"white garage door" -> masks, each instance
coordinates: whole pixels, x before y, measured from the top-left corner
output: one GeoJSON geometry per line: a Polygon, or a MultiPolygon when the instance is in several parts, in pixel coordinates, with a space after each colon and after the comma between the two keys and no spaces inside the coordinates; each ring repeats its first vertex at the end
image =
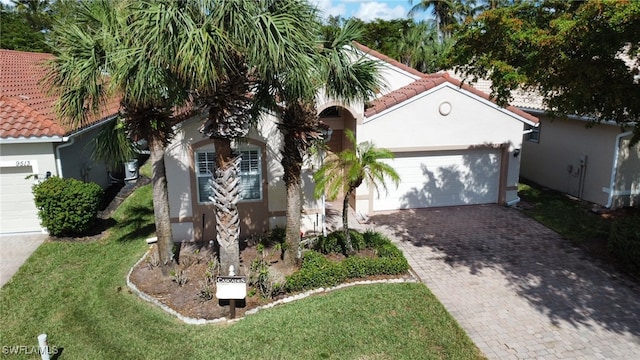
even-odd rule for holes
{"type": "Polygon", "coordinates": [[[379,199],[374,193],[374,211],[415,208],[494,203],[498,202],[498,194],[500,171],[500,149],[478,149],[458,151],[419,152],[397,153],[395,159],[388,161],[400,175],[401,181],[397,190],[392,184],[387,195],[381,190],[379,199]]]}
{"type": "Polygon", "coordinates": [[[31,188],[33,181],[32,179],[25,179],[25,177],[33,173],[31,167],[0,167],[0,233],[23,232],[40,231],[41,229],[36,207],[34,203],[31,188]]]}

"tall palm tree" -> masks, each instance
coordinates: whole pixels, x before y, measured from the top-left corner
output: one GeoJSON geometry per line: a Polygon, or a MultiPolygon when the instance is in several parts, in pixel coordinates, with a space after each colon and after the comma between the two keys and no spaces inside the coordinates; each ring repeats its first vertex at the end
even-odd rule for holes
{"type": "Polygon", "coordinates": [[[323,136],[319,126],[319,120],[316,108],[316,95],[322,90],[327,96],[346,102],[359,101],[363,102],[374,96],[375,91],[385,86],[378,72],[378,63],[363,56],[353,47],[353,42],[361,36],[362,30],[356,22],[349,21],[336,33],[327,32],[321,41],[318,53],[314,54],[314,67],[308,72],[288,77],[289,82],[283,86],[278,98],[284,103],[279,128],[283,134],[284,144],[281,163],[284,170],[284,178],[287,191],[287,221],[285,262],[294,263],[300,261],[301,196],[301,179],[302,161],[312,144],[323,136]],[[312,90],[311,96],[296,96],[289,92],[292,87],[312,90]]]}
{"type": "Polygon", "coordinates": [[[133,136],[146,139],[149,144],[153,175],[152,180],[156,229],[159,257],[165,271],[173,260],[173,244],[169,213],[168,197],[164,161],[164,149],[171,136],[172,109],[187,97],[173,73],[148,58],[144,43],[140,42],[131,29],[136,9],[127,1],[104,0],[83,2],[79,6],[73,22],[67,22],[55,28],[53,40],[56,58],[52,63],[47,79],[53,91],[60,94],[58,110],[62,118],[70,123],[84,125],[91,115],[100,113],[109,98],[116,96],[121,97],[121,113],[133,136]]]}
{"type": "MultiPolygon", "coordinates": [[[[299,74],[310,66],[311,60],[309,54],[314,51],[314,33],[308,24],[314,21],[314,11],[307,2],[296,0],[222,1],[192,1],[178,2],[167,0],[153,0],[146,15],[150,19],[160,16],[164,23],[162,27],[154,26],[143,30],[139,35],[147,43],[151,44],[153,56],[180,75],[182,83],[195,91],[196,101],[208,109],[208,116],[201,131],[212,139],[215,147],[216,168],[213,175],[213,201],[215,212],[217,240],[220,247],[220,259],[222,268],[227,270],[231,264],[237,269],[239,264],[239,247],[240,219],[236,204],[239,200],[238,157],[231,145],[237,140],[246,136],[251,125],[256,123],[263,108],[277,108],[276,94],[281,92],[279,88],[282,84],[274,79],[291,78],[291,69],[297,69],[299,74]],[[184,30],[171,32],[163,31],[167,28],[184,30]],[[183,17],[190,17],[191,23],[184,22],[183,17]]],[[[294,94],[300,89],[293,87],[289,91],[294,94]]]]}
{"type": "MultiPolygon", "coordinates": [[[[400,178],[396,171],[388,164],[380,161],[382,159],[393,159],[393,154],[389,150],[377,148],[372,142],[360,142],[354,149],[347,149],[329,157],[313,176],[316,186],[314,190],[314,197],[319,198],[326,193],[329,200],[334,200],[340,193],[344,193],[342,215],[344,236],[347,253],[353,253],[353,247],[350,239],[348,221],[349,199],[356,189],[364,182],[378,192],[378,186],[382,186],[386,192],[386,179],[392,180],[398,186],[400,178]]],[[[352,131],[346,130],[346,135],[351,144],[355,144],[356,140],[352,131]]]]}
{"type": "MultiPolygon", "coordinates": [[[[442,34],[443,38],[447,38],[451,37],[453,26],[458,23],[457,17],[460,15],[464,8],[460,0],[419,0],[409,11],[408,15],[412,16],[420,12],[426,11],[430,9],[437,25],[438,31],[442,34]]],[[[410,0],[410,4],[414,4],[414,0],[410,0]]]]}

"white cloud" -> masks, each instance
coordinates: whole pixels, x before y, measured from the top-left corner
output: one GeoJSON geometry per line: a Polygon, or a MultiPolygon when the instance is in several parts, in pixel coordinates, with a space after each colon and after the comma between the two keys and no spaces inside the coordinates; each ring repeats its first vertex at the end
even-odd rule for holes
{"type": "Polygon", "coordinates": [[[408,10],[402,6],[398,5],[392,8],[387,3],[373,2],[365,2],[360,4],[358,11],[354,15],[354,16],[366,22],[379,18],[384,20],[388,20],[400,18],[405,18],[407,14],[408,10]]]}
{"type": "Polygon", "coordinates": [[[346,6],[343,4],[334,5],[332,0],[311,0],[310,3],[315,6],[319,9],[321,13],[321,17],[326,18],[330,16],[336,16],[341,15],[339,16],[345,17],[346,13],[346,6]]]}

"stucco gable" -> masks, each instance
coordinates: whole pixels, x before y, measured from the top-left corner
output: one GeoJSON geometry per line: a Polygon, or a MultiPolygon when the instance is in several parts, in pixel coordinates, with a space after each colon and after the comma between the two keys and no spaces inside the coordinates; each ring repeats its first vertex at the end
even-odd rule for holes
{"type": "Polygon", "coordinates": [[[371,118],[405,102],[417,96],[441,86],[449,86],[453,85],[458,91],[469,93],[485,101],[492,106],[509,112],[515,118],[523,122],[530,124],[536,124],[539,122],[538,118],[523,111],[513,106],[508,106],[503,108],[496,105],[494,100],[488,94],[449,76],[447,72],[426,75],[421,79],[389,93],[371,102],[369,107],[365,110],[365,118],[371,118]]]}

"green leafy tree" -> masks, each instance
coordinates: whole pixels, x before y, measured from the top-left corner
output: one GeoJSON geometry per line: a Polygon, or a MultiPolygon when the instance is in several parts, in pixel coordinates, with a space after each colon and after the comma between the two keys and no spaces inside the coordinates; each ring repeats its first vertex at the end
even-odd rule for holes
{"type": "Polygon", "coordinates": [[[640,24],[640,1],[595,0],[572,2],[549,0],[520,1],[514,6],[496,8],[485,12],[460,30],[454,50],[450,55],[450,61],[460,71],[470,78],[476,77],[489,78],[492,82],[492,95],[503,105],[510,100],[511,90],[522,87],[539,92],[544,98],[547,107],[553,115],[576,115],[588,117],[597,121],[615,121],[623,127],[634,127],[633,144],[640,139],[640,85],[638,79],[640,24]]]}
{"type": "Polygon", "coordinates": [[[141,42],[135,27],[140,25],[134,21],[140,10],[139,4],[123,1],[89,1],[81,3],[73,21],[67,22],[55,28],[53,40],[56,58],[52,63],[47,82],[54,92],[60,95],[58,106],[60,116],[69,124],[76,126],[86,125],[91,116],[98,116],[110,98],[118,95],[121,99],[121,114],[125,118],[128,130],[135,138],[147,139],[153,172],[152,180],[156,229],[159,257],[165,269],[173,262],[173,243],[169,213],[168,195],[164,162],[164,149],[171,136],[173,108],[183,103],[186,93],[179,85],[175,74],[161,64],[148,57],[148,44],[141,42]]]}
{"type": "Polygon", "coordinates": [[[49,43],[49,35],[56,22],[62,22],[73,17],[78,2],[74,0],[12,0],[12,4],[4,4],[0,2],[0,48],[14,50],[37,52],[51,52],[51,47],[49,43]]]}
{"type": "MultiPolygon", "coordinates": [[[[314,195],[319,198],[326,193],[328,200],[334,200],[340,194],[344,193],[342,215],[345,243],[348,253],[353,253],[353,247],[350,237],[348,221],[349,198],[363,182],[379,191],[378,186],[382,186],[386,192],[386,179],[391,180],[398,187],[400,178],[396,171],[388,164],[379,160],[394,158],[393,154],[389,150],[378,148],[371,142],[361,142],[353,149],[347,149],[337,154],[333,154],[326,159],[324,163],[313,176],[316,186],[314,190],[314,195]]],[[[356,140],[352,131],[346,130],[346,135],[351,144],[355,144],[356,140]]]]}
{"type": "Polygon", "coordinates": [[[17,11],[15,7],[0,3],[0,48],[12,50],[39,52],[47,52],[51,49],[46,44],[45,34],[38,30],[34,30],[25,16],[21,13],[17,11]]]}

